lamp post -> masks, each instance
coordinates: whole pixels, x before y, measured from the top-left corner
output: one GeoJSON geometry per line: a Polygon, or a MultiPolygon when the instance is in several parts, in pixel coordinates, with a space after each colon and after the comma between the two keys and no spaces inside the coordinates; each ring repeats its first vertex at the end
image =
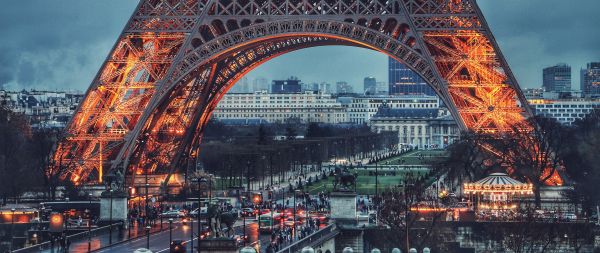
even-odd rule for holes
{"type": "Polygon", "coordinates": [[[171,252],[171,246],[170,246],[172,243],[172,228],[173,218],[170,218],[168,219],[169,223],[169,252],[171,252]]]}
{"type": "Polygon", "coordinates": [[[150,249],[150,228],[151,228],[150,226],[146,226],[147,241],[146,245],[147,247],[145,248],[150,249]]]}
{"type": "Polygon", "coordinates": [[[375,160],[375,172],[376,182],[375,197],[377,197],[378,193],[378,160],[375,160]]]}
{"type": "MultiPolygon", "coordinates": [[[[201,205],[201,190],[206,189],[207,179],[204,177],[198,179],[198,232],[197,230],[198,236],[198,250],[201,238],[202,231],[202,227],[200,219],[201,205]]],[[[206,218],[207,226],[209,223],[209,218],[207,214],[206,218]]],[[[210,203],[207,203],[206,208],[207,206],[207,213],[208,215],[209,207],[210,203]]]]}
{"type": "MultiPolygon", "coordinates": [[[[133,226],[133,221],[131,220],[131,216],[128,211],[127,217],[128,239],[132,238],[131,237],[131,226],[133,226]]],[[[130,185],[128,188],[128,197],[129,195],[128,204],[128,210],[129,208],[129,202],[131,199],[133,195],[132,189],[133,189],[130,185]]]]}
{"type": "Polygon", "coordinates": [[[246,180],[247,186],[246,191],[249,192],[250,190],[250,178],[249,171],[251,162],[248,159],[246,169],[246,180]]]}
{"type": "MultiPolygon", "coordinates": [[[[246,246],[246,215],[243,215],[243,238],[244,246],[246,246]]],[[[246,197],[244,196],[242,196],[242,205],[245,201],[246,197]]]]}
{"type": "Polygon", "coordinates": [[[14,237],[14,217],[16,209],[15,208],[11,208],[11,239],[10,248],[10,252],[12,252],[12,249],[14,237]]]}
{"type": "Polygon", "coordinates": [[[147,224],[148,220],[149,208],[148,205],[148,193],[149,183],[147,181],[147,175],[146,175],[145,192],[145,210],[144,219],[147,224]]]}
{"type": "Polygon", "coordinates": [[[298,194],[299,190],[295,190],[294,192],[293,201],[294,206],[293,209],[293,223],[294,221],[293,227],[294,237],[296,234],[296,229],[297,213],[296,196],[298,194]]]}
{"type": "MultiPolygon", "coordinates": [[[[190,248],[192,253],[193,253],[194,243],[194,220],[192,215],[190,218],[190,248]]],[[[200,218],[199,220],[200,214],[200,207],[198,207],[198,221],[200,224],[200,218]]]]}
{"type": "Polygon", "coordinates": [[[308,191],[304,193],[304,195],[305,201],[304,199],[305,207],[305,217],[306,215],[305,221],[305,225],[308,224],[309,218],[309,214],[308,209],[309,209],[308,205],[309,197],[309,193],[308,191]]]}
{"type": "MultiPolygon", "coordinates": [[[[88,218],[88,222],[87,226],[88,230],[88,252],[91,252],[91,223],[90,225],[91,217],[90,211],[89,209],[85,209],[85,213],[87,214],[88,218]]],[[[91,204],[91,199],[90,202],[91,204]]]]}
{"type": "Polygon", "coordinates": [[[109,190],[110,194],[110,204],[109,221],[109,246],[113,245],[112,244],[112,224],[113,217],[112,219],[113,205],[113,189],[111,189],[109,190]]]}

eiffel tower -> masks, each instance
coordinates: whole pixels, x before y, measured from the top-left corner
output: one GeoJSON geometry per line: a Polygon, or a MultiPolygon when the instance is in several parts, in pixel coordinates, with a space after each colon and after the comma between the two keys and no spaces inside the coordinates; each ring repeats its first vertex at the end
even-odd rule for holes
{"type": "Polygon", "coordinates": [[[220,99],[246,73],[275,57],[300,49],[328,45],[344,45],[366,48],[383,53],[406,65],[425,79],[449,109],[461,129],[490,133],[502,133],[510,131],[512,125],[523,123],[532,113],[475,0],[141,0],[89,88],[66,130],[66,137],[60,142],[54,157],[55,162],[67,168],[62,176],[78,184],[101,182],[104,171],[119,169],[129,174],[154,173],[172,174],[188,159],[197,156],[197,148],[208,120],[220,99]]]}

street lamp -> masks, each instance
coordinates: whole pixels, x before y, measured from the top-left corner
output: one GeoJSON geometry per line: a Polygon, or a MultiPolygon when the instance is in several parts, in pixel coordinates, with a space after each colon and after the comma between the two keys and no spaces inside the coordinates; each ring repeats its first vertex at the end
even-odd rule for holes
{"type": "MultiPolygon", "coordinates": [[[[89,209],[85,209],[85,213],[87,214],[88,218],[88,222],[87,226],[88,230],[88,252],[91,252],[91,223],[90,225],[91,217],[90,211],[89,209]]],[[[90,201],[91,203],[91,200],[90,201]]]]}
{"type": "Polygon", "coordinates": [[[147,227],[146,225],[147,239],[147,245],[146,245],[147,247],[145,248],[150,249],[150,230],[152,228],[148,225],[147,227]]]}
{"type": "MultiPolygon", "coordinates": [[[[244,246],[246,246],[246,216],[247,215],[243,214],[243,238],[244,246]]],[[[244,196],[242,196],[242,205],[245,201],[246,197],[244,196]]]]}
{"type": "Polygon", "coordinates": [[[11,208],[11,239],[10,248],[10,252],[12,252],[12,249],[14,237],[14,217],[16,209],[15,208],[11,208]]]}
{"type": "Polygon", "coordinates": [[[147,222],[149,212],[148,201],[148,191],[149,185],[146,181],[145,188],[145,209],[144,220],[147,222]]]}
{"type": "Polygon", "coordinates": [[[294,220],[293,229],[294,235],[296,235],[296,223],[297,217],[296,219],[297,213],[296,196],[298,194],[299,190],[295,190],[294,192],[293,201],[294,205],[293,212],[294,217],[293,222],[294,220]]]}
{"type": "MultiPolygon", "coordinates": [[[[128,212],[127,217],[127,221],[128,235],[128,239],[132,238],[131,237],[131,226],[133,226],[133,220],[132,222],[131,217],[128,212]]],[[[133,195],[133,189],[130,185],[128,188],[128,196],[129,196],[127,204],[128,206],[128,211],[129,209],[129,204],[133,195]]]]}
{"type": "Polygon", "coordinates": [[[247,186],[246,191],[250,192],[250,178],[249,171],[251,162],[248,159],[246,169],[246,178],[247,186]]]}
{"type": "Polygon", "coordinates": [[[169,223],[169,250],[170,248],[169,252],[171,252],[171,248],[170,246],[172,243],[172,228],[173,218],[170,218],[168,219],[169,223]]]}
{"type": "Polygon", "coordinates": [[[111,189],[109,190],[110,196],[110,204],[109,221],[109,246],[113,245],[112,244],[112,224],[113,218],[112,214],[113,210],[113,189],[111,189]]]}

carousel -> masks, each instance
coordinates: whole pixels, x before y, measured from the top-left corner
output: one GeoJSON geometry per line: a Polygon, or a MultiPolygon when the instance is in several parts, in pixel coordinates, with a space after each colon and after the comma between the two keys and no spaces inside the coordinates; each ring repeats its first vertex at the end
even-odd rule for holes
{"type": "Polygon", "coordinates": [[[533,185],[521,182],[511,178],[506,173],[492,173],[487,177],[473,183],[465,183],[463,186],[463,193],[468,196],[470,205],[477,210],[513,210],[518,208],[519,201],[524,197],[533,196],[533,185]]]}

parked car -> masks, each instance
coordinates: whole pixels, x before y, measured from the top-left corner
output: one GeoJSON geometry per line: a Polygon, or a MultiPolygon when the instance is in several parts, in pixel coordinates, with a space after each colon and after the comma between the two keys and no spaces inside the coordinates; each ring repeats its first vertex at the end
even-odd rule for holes
{"type": "Polygon", "coordinates": [[[253,216],[256,214],[254,209],[252,208],[242,208],[242,216],[248,217],[253,216]]]}
{"type": "Polygon", "coordinates": [[[563,213],[561,219],[562,217],[562,220],[568,221],[572,221],[577,219],[577,218],[576,214],[572,213],[563,213]]]}
{"type": "Polygon", "coordinates": [[[160,214],[159,215],[160,217],[167,218],[181,218],[185,216],[185,213],[181,211],[177,210],[170,210],[172,211],[167,211],[160,214]]]}
{"type": "MultiPolygon", "coordinates": [[[[198,217],[198,210],[199,210],[197,207],[196,209],[190,212],[189,215],[191,217],[198,217]]],[[[206,207],[202,207],[201,209],[200,207],[200,216],[203,216],[207,214],[207,209],[206,207]]]]}

